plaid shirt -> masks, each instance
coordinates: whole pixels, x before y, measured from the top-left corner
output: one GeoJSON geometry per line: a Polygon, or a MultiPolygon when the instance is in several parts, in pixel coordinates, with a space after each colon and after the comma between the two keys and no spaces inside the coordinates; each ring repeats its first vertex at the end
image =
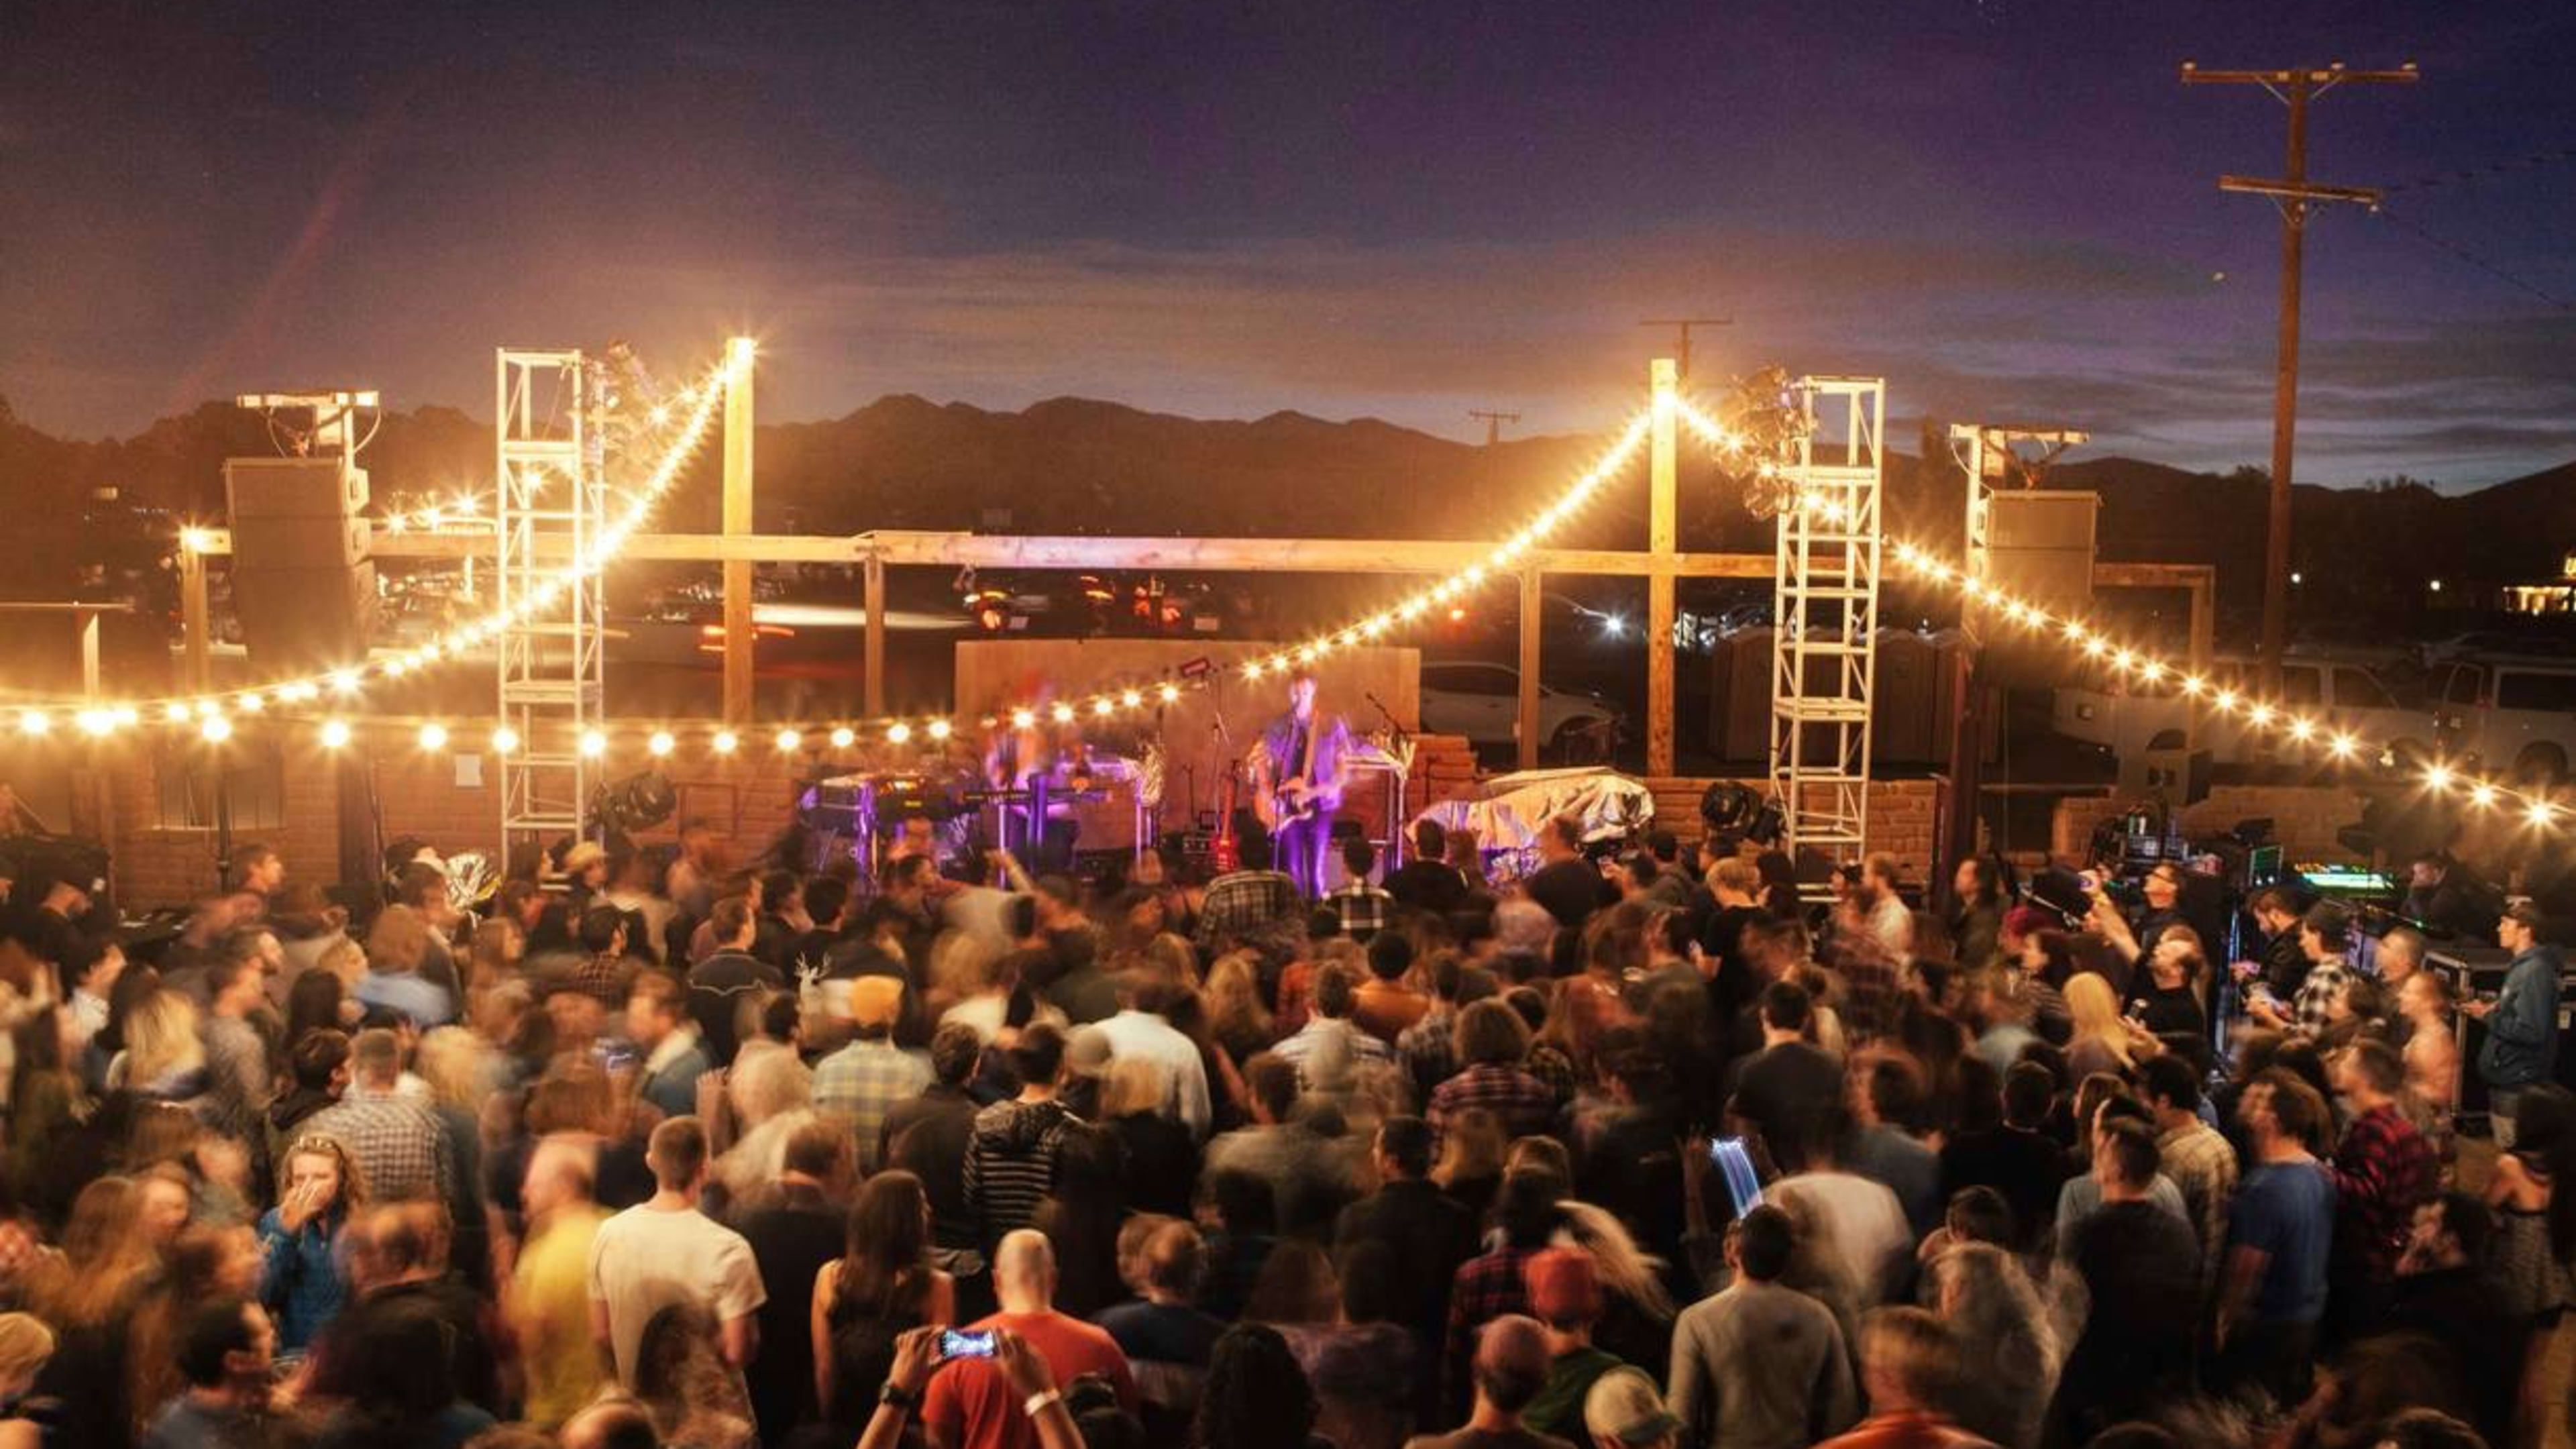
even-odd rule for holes
{"type": "Polygon", "coordinates": [[[631,957],[603,953],[587,957],[566,972],[566,982],[570,987],[599,1001],[613,1011],[624,1008],[637,968],[631,957]]]}
{"type": "Polygon", "coordinates": [[[2432,1144],[2393,1104],[2382,1104],[2354,1118],[2332,1160],[2338,1218],[2336,1248],[2353,1255],[2376,1282],[2391,1281],[2411,1227],[2414,1209],[2439,1191],[2437,1154],[2432,1144]]]}
{"type": "Polygon", "coordinates": [[[345,1146],[364,1177],[369,1199],[375,1203],[427,1197],[454,1204],[456,1177],[447,1137],[438,1118],[428,1107],[390,1091],[380,1093],[352,1083],[339,1103],[314,1114],[305,1125],[305,1132],[330,1136],[345,1146]]]}
{"type": "Polygon", "coordinates": [[[2200,1241],[2204,1290],[2216,1282],[2228,1236],[2230,1209],[2240,1170],[2235,1150],[2222,1133],[2197,1120],[2185,1126],[2158,1135],[2162,1171],[2180,1189],[2200,1241]]]}
{"type": "Polygon", "coordinates": [[[2335,962],[2321,962],[2312,968],[2295,995],[2291,1014],[2295,1031],[2310,1038],[2321,1036],[2329,1026],[2331,1009],[2344,998],[2352,979],[2344,967],[2335,962]]]}
{"type": "Polygon", "coordinates": [[[1204,947],[1220,946],[1230,940],[1256,935],[1267,929],[1298,921],[1303,902],[1295,882],[1289,875],[1273,870],[1242,870],[1218,877],[1208,887],[1201,905],[1196,942],[1204,947]]]}
{"type": "Polygon", "coordinates": [[[1437,1085],[1456,1072],[1453,1036],[1457,1012],[1445,1004],[1435,1001],[1430,1010],[1414,1024],[1398,1033],[1396,1049],[1418,1089],[1426,1098],[1437,1085]]]}
{"type": "Polygon", "coordinates": [[[1558,1098],[1543,1081],[1515,1067],[1480,1062],[1441,1083],[1432,1094],[1424,1116],[1435,1135],[1435,1147],[1459,1114],[1474,1107],[1489,1110],[1501,1121],[1506,1138],[1547,1133],[1554,1125],[1558,1098]]]}
{"type": "Polygon", "coordinates": [[[1471,1396],[1471,1376],[1477,1329],[1501,1316],[1529,1312],[1523,1265],[1539,1250],[1505,1245],[1468,1260],[1457,1269],[1452,1285],[1443,1364],[1446,1402],[1462,1410],[1471,1396]]]}
{"type": "Polygon", "coordinates": [[[888,1040],[857,1040],[818,1063],[813,1072],[813,1101],[818,1111],[852,1119],[860,1163],[864,1170],[875,1171],[878,1140],[884,1119],[894,1106],[921,1094],[934,1080],[933,1068],[922,1054],[898,1048],[888,1040]]]}
{"type": "Polygon", "coordinates": [[[1324,902],[1335,910],[1340,919],[1343,931],[1357,941],[1366,942],[1390,922],[1395,902],[1387,891],[1358,879],[1330,892],[1324,902]]]}

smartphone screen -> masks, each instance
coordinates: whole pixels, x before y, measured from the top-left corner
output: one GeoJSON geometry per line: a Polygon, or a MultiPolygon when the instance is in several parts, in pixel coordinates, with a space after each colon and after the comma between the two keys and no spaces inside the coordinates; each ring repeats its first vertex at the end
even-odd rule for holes
{"type": "Polygon", "coordinates": [[[992,1331],[971,1332],[967,1331],[947,1330],[942,1333],[940,1343],[940,1357],[944,1359],[967,1358],[991,1358],[995,1352],[995,1337],[992,1331]]]}
{"type": "Polygon", "coordinates": [[[1735,1215],[1739,1219],[1764,1202],[1757,1171],[1742,1138],[1729,1137],[1713,1140],[1709,1154],[1724,1178],[1732,1201],[1735,1215]]]}

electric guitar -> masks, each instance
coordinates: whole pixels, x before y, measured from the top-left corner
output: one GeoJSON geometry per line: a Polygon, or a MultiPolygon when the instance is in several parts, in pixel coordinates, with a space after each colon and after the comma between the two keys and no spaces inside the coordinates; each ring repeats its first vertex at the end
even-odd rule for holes
{"type": "Polygon", "coordinates": [[[1264,761],[1255,786],[1254,815],[1266,830],[1274,834],[1286,827],[1338,809],[1341,791],[1339,782],[1317,782],[1313,779],[1316,743],[1324,727],[1320,717],[1307,727],[1304,755],[1296,774],[1283,778],[1277,777],[1278,761],[1264,761]]]}
{"type": "Polygon", "coordinates": [[[1238,768],[1230,761],[1225,769],[1220,789],[1220,806],[1217,829],[1210,846],[1211,867],[1218,874],[1231,873],[1241,869],[1241,855],[1236,833],[1236,819],[1240,781],[1238,768]]]}

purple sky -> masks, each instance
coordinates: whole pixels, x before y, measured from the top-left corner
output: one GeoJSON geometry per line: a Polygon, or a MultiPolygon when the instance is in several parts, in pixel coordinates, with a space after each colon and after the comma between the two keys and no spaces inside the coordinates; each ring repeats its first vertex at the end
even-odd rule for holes
{"type": "MultiPolygon", "coordinates": [[[[2284,116],[2259,90],[2182,87],[2176,64],[2422,63],[2423,84],[2337,93],[2314,111],[2311,174],[2330,183],[2394,185],[2576,146],[2576,6],[2440,3],[1662,3],[1019,0],[809,5],[160,5],[31,1],[0,8],[0,392],[35,426],[97,436],[239,389],[338,384],[488,413],[492,347],[590,345],[621,337],[676,366],[743,328],[765,339],[764,416],[831,417],[892,390],[1008,407],[1067,392],[1195,415],[1370,414],[1464,438],[1470,405],[1520,410],[1523,431],[1607,427],[1634,401],[1657,339],[1632,321],[1684,311],[1739,319],[1699,344],[1703,380],[1764,364],[1888,376],[1894,413],[2089,426],[2107,450],[2214,468],[2267,458],[2278,226],[2264,201],[2215,191],[2218,172],[2275,173],[2284,116]]],[[[2576,160],[2394,193],[2387,218],[2343,209],[2312,226],[2301,480],[2344,484],[2401,471],[2465,487],[2576,458],[2576,314],[2424,241],[2419,226],[2555,298],[2576,297],[2576,160]]]]}

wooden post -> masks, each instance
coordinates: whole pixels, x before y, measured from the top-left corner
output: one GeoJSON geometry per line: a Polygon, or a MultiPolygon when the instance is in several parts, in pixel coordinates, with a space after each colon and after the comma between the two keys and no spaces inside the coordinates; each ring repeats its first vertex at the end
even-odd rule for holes
{"type": "Polygon", "coordinates": [[[179,554],[184,646],[184,687],[191,692],[203,692],[210,687],[210,608],[208,598],[207,569],[204,553],[184,537],[179,554]]]}
{"type": "Polygon", "coordinates": [[[1540,759],[1541,737],[1540,685],[1543,621],[1543,573],[1534,566],[1521,571],[1519,594],[1519,644],[1516,719],[1516,769],[1536,769],[1540,759]]]}
{"type": "Polygon", "coordinates": [[[863,559],[863,600],[865,616],[863,658],[864,672],[864,709],[871,718],[883,717],[887,712],[885,681],[886,607],[885,568],[881,555],[872,551],[863,559]]]}
{"type": "MultiPolygon", "coordinates": [[[[725,433],[721,531],[728,536],[749,535],[753,530],[754,472],[753,437],[753,339],[738,337],[728,341],[724,412],[725,433]]],[[[726,560],[722,566],[724,643],[722,696],[724,720],[733,726],[748,723],[755,713],[753,561],[744,558],[726,560]]]]}
{"type": "Polygon", "coordinates": [[[1677,417],[1678,369],[1674,359],[1658,358],[1649,363],[1652,394],[1649,565],[1649,601],[1647,625],[1646,771],[1649,776],[1672,776],[1675,772],[1675,658],[1674,639],[1677,556],[1677,417]]]}

